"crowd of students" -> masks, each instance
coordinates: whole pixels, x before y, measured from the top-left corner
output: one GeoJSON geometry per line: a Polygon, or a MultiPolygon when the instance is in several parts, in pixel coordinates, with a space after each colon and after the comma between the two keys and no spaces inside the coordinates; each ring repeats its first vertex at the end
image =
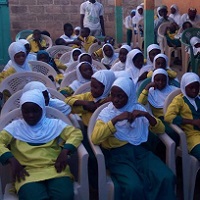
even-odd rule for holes
{"type": "MultiPolygon", "coordinates": [[[[11,164],[15,189],[20,199],[58,199],[73,200],[73,180],[67,162],[67,156],[73,153],[82,142],[89,154],[88,168],[90,188],[97,189],[97,169],[95,157],[89,143],[87,135],[87,128],[91,117],[95,110],[105,103],[110,102],[106,108],[102,110],[98,117],[90,140],[96,145],[100,145],[105,157],[106,167],[109,171],[115,187],[114,199],[124,200],[128,199],[161,200],[176,199],[175,189],[176,179],[175,175],[162,160],[163,156],[157,151],[164,153],[161,148],[157,134],[166,133],[179,145],[179,137],[168,125],[173,122],[185,130],[189,152],[200,161],[200,140],[199,111],[200,107],[199,96],[200,80],[198,75],[192,72],[186,72],[179,81],[175,71],[169,66],[168,57],[162,52],[157,40],[147,48],[147,57],[145,61],[143,51],[135,44],[131,44],[133,34],[142,34],[143,30],[136,28],[138,23],[143,17],[143,5],[141,4],[126,17],[125,24],[127,31],[127,44],[120,45],[116,52],[115,39],[110,36],[105,36],[103,44],[94,36],[95,30],[85,27],[83,22],[85,15],[82,13],[82,26],[74,28],[69,22],[63,25],[64,34],[54,42],[56,46],[63,45],[72,47],[69,62],[58,64],[46,51],[47,45],[41,34],[41,31],[36,29],[28,38],[11,43],[8,50],[10,60],[0,75],[0,82],[12,74],[27,71],[32,71],[28,61],[35,60],[45,62],[55,69],[59,78],[54,78],[59,84],[66,75],[61,69],[60,65],[64,65],[66,69],[76,62],[76,67],[72,70],[76,72],[76,79],[68,85],[57,90],[65,96],[65,101],[52,98],[48,90],[42,83],[35,81],[31,82],[24,86],[22,95],[20,99],[20,107],[22,114],[22,119],[18,119],[12,122],[1,131],[0,138],[0,163],[5,164],[11,164]],[[80,115],[84,126],[80,130],[64,123],[60,120],[47,118],[45,106],[55,107],[67,116],[71,113],[80,115]],[[180,87],[182,93],[176,97],[169,106],[166,114],[163,113],[164,103],[169,94],[180,87]],[[80,86],[90,81],[89,92],[76,95],[73,94],[80,86]],[[95,43],[101,45],[100,49],[88,54],[89,47],[95,43]],[[93,60],[101,63],[104,68],[98,69],[93,60]],[[156,138],[153,145],[150,140],[152,136],[156,138]],[[60,139],[64,141],[64,145],[60,146],[60,139]],[[146,84],[143,88],[144,81],[146,84]]],[[[167,44],[180,46],[180,40],[173,37],[178,34],[177,25],[184,30],[189,27],[195,26],[200,20],[195,9],[189,9],[187,14],[180,15],[177,5],[171,5],[171,14],[167,17],[167,6],[159,6],[154,30],[157,34],[158,27],[165,21],[172,21],[172,23],[166,30],[167,44]]],[[[191,38],[190,44],[192,45],[195,58],[199,59],[200,51],[200,37],[196,36],[191,38]]],[[[82,5],[82,12],[84,11],[86,5],[82,5]]]]}

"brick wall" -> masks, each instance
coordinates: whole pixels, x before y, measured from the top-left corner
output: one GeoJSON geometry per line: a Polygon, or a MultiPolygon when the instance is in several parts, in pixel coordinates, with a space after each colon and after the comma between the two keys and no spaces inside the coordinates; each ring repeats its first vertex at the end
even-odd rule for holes
{"type": "MultiPolygon", "coordinates": [[[[15,36],[20,30],[27,29],[34,29],[47,30],[50,32],[51,36],[54,40],[63,34],[63,24],[67,22],[71,23],[74,27],[79,25],[80,17],[79,13],[79,9],[80,5],[85,0],[10,0],[10,11],[11,29],[12,39],[14,40],[15,36]]],[[[104,17],[105,23],[106,34],[114,36],[115,34],[115,27],[114,22],[115,18],[114,9],[114,0],[100,0],[98,1],[104,5],[105,13],[104,17]]],[[[141,0],[136,0],[132,1],[128,0],[122,0],[123,4],[123,15],[125,16],[134,8],[141,3],[141,0]]]]}

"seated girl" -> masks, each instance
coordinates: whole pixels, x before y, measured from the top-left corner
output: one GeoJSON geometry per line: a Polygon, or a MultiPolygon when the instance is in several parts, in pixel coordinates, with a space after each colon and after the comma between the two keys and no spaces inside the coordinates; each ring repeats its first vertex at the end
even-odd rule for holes
{"type": "Polygon", "coordinates": [[[82,139],[82,135],[80,130],[73,127],[58,119],[46,118],[46,112],[45,101],[42,93],[38,90],[31,90],[24,93],[20,99],[20,106],[22,113],[22,119],[17,119],[13,121],[2,130],[0,134],[0,162],[3,164],[10,164],[12,172],[14,183],[19,199],[35,199],[39,200],[44,199],[49,199],[72,200],[74,195],[73,188],[73,177],[68,166],[67,161],[68,156],[74,152],[80,144],[82,139]],[[57,142],[60,138],[60,144],[57,142]],[[7,148],[8,145],[11,148],[7,148]]]}
{"type": "Polygon", "coordinates": [[[63,101],[59,99],[55,98],[52,98],[50,93],[47,88],[42,82],[36,81],[31,81],[25,85],[23,89],[23,93],[30,90],[37,89],[41,91],[44,97],[45,101],[45,105],[57,109],[63,113],[67,116],[71,113],[71,107],[63,101]]]}
{"type": "Polygon", "coordinates": [[[152,77],[153,71],[157,69],[161,68],[166,70],[170,79],[176,79],[177,81],[177,73],[175,71],[171,70],[171,69],[168,65],[168,57],[164,54],[161,53],[159,54],[154,57],[153,66],[153,70],[149,71],[147,75],[147,79],[148,78],[152,77]]]}
{"type": "Polygon", "coordinates": [[[169,86],[169,82],[168,73],[163,69],[156,69],[153,73],[153,75],[150,83],[146,85],[145,89],[143,90],[138,99],[138,102],[144,105],[149,105],[149,112],[152,112],[153,116],[162,120],[162,121],[165,125],[166,133],[178,144],[179,138],[177,134],[175,134],[173,130],[165,123],[164,122],[164,116],[163,111],[164,103],[168,95],[173,91],[177,89],[177,87],[170,85],[169,86]]]}
{"type": "Polygon", "coordinates": [[[69,62],[65,63],[66,68],[67,67],[71,65],[73,63],[77,61],[79,56],[82,52],[82,50],[78,48],[75,48],[71,51],[70,58],[69,62]]]}
{"type": "Polygon", "coordinates": [[[140,50],[136,49],[133,49],[128,53],[125,65],[125,69],[130,75],[135,85],[136,84],[137,89],[141,82],[141,81],[147,78],[147,74],[149,70],[151,70],[152,69],[148,67],[150,66],[144,66],[144,58],[143,54],[140,50]]]}
{"type": "Polygon", "coordinates": [[[186,135],[186,137],[188,148],[189,153],[195,157],[199,160],[200,160],[200,110],[200,104],[199,91],[200,83],[199,76],[196,74],[192,72],[187,72],[182,76],[180,86],[181,84],[181,94],[177,95],[172,101],[168,107],[164,118],[166,122],[175,124],[181,127],[184,131],[186,135]]]}
{"type": "Polygon", "coordinates": [[[153,69],[153,61],[155,56],[161,53],[161,49],[159,45],[155,44],[152,44],[148,46],[147,49],[147,61],[146,65],[150,67],[151,69],[152,71],[153,69]]]}
{"type": "Polygon", "coordinates": [[[111,102],[107,107],[103,109],[99,115],[93,130],[91,138],[92,142],[96,145],[100,145],[105,157],[105,161],[106,167],[109,171],[115,187],[114,193],[115,199],[123,200],[130,199],[139,200],[154,199],[169,199],[174,200],[176,199],[175,192],[175,177],[173,173],[162,161],[146,148],[145,143],[147,141],[149,129],[156,133],[164,133],[164,127],[160,120],[158,120],[149,114],[141,105],[137,103],[135,85],[130,79],[124,78],[118,78],[113,84],[111,90],[111,102]]]}
{"type": "Polygon", "coordinates": [[[32,71],[31,68],[28,63],[27,55],[26,50],[23,44],[19,42],[15,42],[11,43],[8,49],[8,52],[11,60],[11,64],[10,67],[6,68],[8,69],[3,71],[0,73],[0,82],[7,77],[14,73],[19,72],[32,71]]]}
{"type": "Polygon", "coordinates": [[[112,45],[108,43],[107,43],[105,44],[104,44],[102,48],[103,52],[103,58],[101,59],[101,63],[108,69],[112,68],[111,67],[115,62],[118,58],[118,54],[114,52],[114,49],[112,45]]]}
{"type": "Polygon", "coordinates": [[[126,59],[128,52],[132,51],[131,50],[131,47],[128,45],[122,45],[120,48],[119,55],[118,59],[120,60],[114,64],[113,65],[111,68],[112,71],[120,71],[125,70],[125,65],[126,59]]]}
{"type": "Polygon", "coordinates": [[[60,89],[59,92],[63,94],[65,97],[69,97],[69,96],[73,95],[73,94],[81,85],[90,81],[91,79],[92,74],[94,73],[91,64],[87,62],[82,62],[78,64],[76,68],[76,75],[77,79],[73,81],[70,85],[60,89]]]}

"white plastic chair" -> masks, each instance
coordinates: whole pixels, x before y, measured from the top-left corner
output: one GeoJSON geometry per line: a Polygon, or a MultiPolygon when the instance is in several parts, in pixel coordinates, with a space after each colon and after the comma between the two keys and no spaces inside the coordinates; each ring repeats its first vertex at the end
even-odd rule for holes
{"type": "Polygon", "coordinates": [[[29,63],[31,67],[32,71],[37,72],[39,72],[47,76],[51,76],[50,75],[54,77],[54,79],[57,75],[57,73],[53,67],[46,63],[41,61],[29,61],[29,63]]]}
{"type": "Polygon", "coordinates": [[[62,64],[67,64],[65,63],[69,62],[71,55],[71,51],[70,51],[68,52],[67,52],[63,54],[62,55],[59,59],[62,64]]]}
{"type": "Polygon", "coordinates": [[[67,66],[67,68],[64,73],[64,74],[68,74],[68,73],[76,70],[76,66],[77,66],[79,62],[77,61],[76,61],[71,64],[72,65],[67,66]]]}
{"type": "Polygon", "coordinates": [[[178,54],[180,58],[181,52],[181,47],[178,47],[176,48],[168,46],[166,37],[165,36],[166,28],[172,23],[170,22],[165,22],[161,24],[158,29],[158,35],[160,38],[159,44],[161,48],[161,52],[166,54],[168,56],[169,62],[169,66],[171,63],[171,56],[172,52],[178,51],[176,52],[180,53],[178,54]]]}
{"type": "MultiPolygon", "coordinates": [[[[77,181],[74,182],[74,200],[89,200],[89,192],[88,175],[88,171],[87,167],[88,161],[88,154],[86,150],[82,144],[77,148],[78,154],[78,174],[77,181]]],[[[12,186],[11,182],[10,184],[11,179],[10,174],[10,170],[8,166],[4,167],[0,164],[0,174],[1,178],[2,192],[3,200],[18,200],[18,198],[16,194],[12,193],[9,192],[9,190],[12,186]]],[[[8,124],[14,120],[22,117],[20,109],[15,109],[3,117],[0,118],[0,130],[1,130],[8,124]]],[[[55,109],[50,107],[46,107],[46,111],[47,117],[52,118],[57,118],[62,120],[68,124],[72,125],[71,124],[70,120],[62,113],[59,111],[55,109]]],[[[72,161],[73,166],[70,167],[75,168],[77,164],[72,161]]]]}
{"type": "Polygon", "coordinates": [[[72,71],[66,74],[62,81],[60,85],[60,88],[62,88],[70,85],[73,81],[77,79],[76,73],[75,69],[74,71],[72,71]]]}
{"type": "MultiPolygon", "coordinates": [[[[105,160],[104,156],[99,146],[98,145],[94,145],[91,140],[91,136],[96,122],[98,116],[102,109],[108,106],[109,102],[108,102],[97,108],[90,119],[90,121],[88,127],[88,139],[89,137],[90,144],[97,159],[98,167],[98,178],[99,200],[113,200],[114,198],[114,185],[108,172],[106,171],[105,160]]],[[[165,144],[166,148],[166,163],[171,170],[175,173],[175,144],[173,140],[165,133],[163,134],[157,135],[164,144],[165,144]]]]}
{"type": "Polygon", "coordinates": [[[51,47],[50,47],[46,49],[46,50],[52,58],[57,58],[59,59],[62,54],[63,56],[63,54],[72,50],[72,47],[61,45],[56,45],[51,47]]]}
{"type": "MultiPolygon", "coordinates": [[[[172,127],[174,131],[175,131],[179,134],[180,138],[180,143],[176,151],[177,156],[182,157],[182,170],[183,184],[183,188],[184,200],[193,200],[195,185],[195,183],[198,170],[199,172],[200,166],[200,162],[193,156],[188,153],[186,135],[180,127],[174,124],[169,125],[172,127]]],[[[164,108],[163,107],[164,115],[166,112],[168,107],[174,98],[176,96],[181,93],[181,89],[177,89],[170,94],[165,101],[164,108]]]]}
{"type": "Polygon", "coordinates": [[[104,43],[102,41],[101,44],[97,44],[99,43],[97,42],[93,44],[89,47],[88,51],[88,55],[89,53],[90,55],[94,52],[101,48],[102,47],[104,43]]]}
{"type": "Polygon", "coordinates": [[[85,83],[82,85],[75,91],[73,95],[82,94],[83,93],[90,92],[91,87],[90,83],[91,84],[90,80],[89,82],[85,83]]]}
{"type": "Polygon", "coordinates": [[[8,90],[9,91],[11,95],[18,91],[19,90],[21,90],[28,82],[33,81],[38,81],[42,82],[45,86],[51,88],[56,89],[56,88],[53,82],[46,76],[41,73],[33,72],[18,72],[20,73],[15,73],[9,76],[2,81],[0,85],[0,91],[3,92],[4,90],[8,90]]]}
{"type": "Polygon", "coordinates": [[[48,49],[49,48],[52,47],[53,43],[51,37],[47,36],[48,35],[41,34],[41,37],[46,41],[46,45],[48,49]]]}

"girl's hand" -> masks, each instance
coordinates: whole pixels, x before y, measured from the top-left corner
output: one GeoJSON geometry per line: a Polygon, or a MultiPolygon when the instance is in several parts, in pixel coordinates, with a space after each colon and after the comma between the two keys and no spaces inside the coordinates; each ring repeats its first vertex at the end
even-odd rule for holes
{"type": "Polygon", "coordinates": [[[63,149],[60,153],[56,161],[54,166],[55,166],[57,172],[60,173],[64,170],[65,170],[67,163],[68,156],[69,150],[65,149],[63,149]]]}
{"type": "Polygon", "coordinates": [[[156,89],[156,85],[155,82],[150,82],[150,83],[146,85],[145,89],[148,90],[152,87],[155,89],[156,89]]]}
{"type": "Polygon", "coordinates": [[[119,115],[115,117],[111,120],[114,126],[118,121],[128,120],[128,122],[132,123],[133,119],[132,117],[132,113],[128,112],[124,112],[119,115]]]}
{"type": "Polygon", "coordinates": [[[25,180],[25,176],[29,176],[29,174],[25,169],[19,162],[16,158],[12,157],[13,158],[10,158],[8,162],[11,164],[12,174],[14,182],[16,181],[20,182],[21,180],[25,180]]]}

